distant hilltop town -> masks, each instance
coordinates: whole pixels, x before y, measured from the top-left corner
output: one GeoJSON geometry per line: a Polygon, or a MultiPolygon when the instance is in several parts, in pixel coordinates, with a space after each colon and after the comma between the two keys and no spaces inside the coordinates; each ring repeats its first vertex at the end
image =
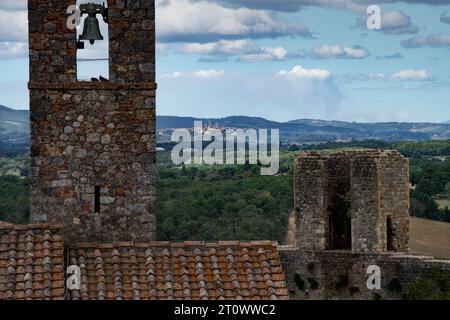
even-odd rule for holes
{"type": "MultiPolygon", "coordinates": [[[[234,116],[217,119],[169,116],[156,116],[157,143],[169,142],[171,133],[175,129],[193,129],[195,120],[202,121],[206,128],[216,128],[221,130],[232,129],[244,129],[248,128],[259,129],[280,129],[280,143],[287,144],[314,144],[332,141],[341,142],[375,139],[389,142],[402,141],[422,141],[450,139],[450,123],[362,123],[316,120],[297,120],[286,122],[278,122],[256,117],[234,116]]],[[[25,149],[29,144],[29,110],[14,110],[0,105],[0,146],[19,148],[25,149]]]]}

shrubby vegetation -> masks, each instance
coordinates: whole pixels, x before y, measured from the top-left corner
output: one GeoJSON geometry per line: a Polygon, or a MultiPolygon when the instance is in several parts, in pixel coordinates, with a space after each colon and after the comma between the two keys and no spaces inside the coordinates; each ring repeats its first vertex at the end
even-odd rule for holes
{"type": "Polygon", "coordinates": [[[6,176],[27,177],[29,174],[29,156],[25,155],[13,157],[7,158],[0,158],[0,176],[6,176]]]}
{"type": "Polygon", "coordinates": [[[432,269],[432,278],[417,281],[411,284],[406,288],[406,292],[404,298],[408,300],[450,300],[450,280],[445,272],[439,269],[432,269]]]}
{"type": "Polygon", "coordinates": [[[29,177],[29,157],[23,155],[13,158],[0,158],[0,220],[9,221],[19,223],[25,223],[29,221],[29,177]]]}

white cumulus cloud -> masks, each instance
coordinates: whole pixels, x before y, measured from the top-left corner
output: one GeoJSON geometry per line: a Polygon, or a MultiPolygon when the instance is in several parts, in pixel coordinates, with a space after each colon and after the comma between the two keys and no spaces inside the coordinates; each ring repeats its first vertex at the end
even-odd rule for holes
{"type": "Polygon", "coordinates": [[[430,35],[425,37],[419,36],[415,37],[402,41],[402,43],[403,47],[408,48],[431,47],[450,47],[450,35],[448,34],[437,34],[435,35],[430,35]]]}
{"type": "Polygon", "coordinates": [[[406,15],[406,14],[399,10],[393,10],[391,11],[383,12],[381,16],[381,23],[382,31],[389,34],[417,33],[418,27],[412,24],[411,17],[406,15]]]}
{"type": "Polygon", "coordinates": [[[216,42],[200,43],[188,43],[182,46],[179,50],[179,52],[186,53],[194,54],[213,55],[237,55],[254,53],[260,50],[260,46],[253,41],[246,39],[240,40],[221,40],[216,42]]]}
{"type": "Polygon", "coordinates": [[[268,61],[279,60],[281,61],[286,59],[288,54],[288,52],[282,47],[262,47],[258,53],[246,54],[239,57],[239,60],[243,62],[255,62],[268,61]]]}
{"type": "MultiPolygon", "coordinates": [[[[379,31],[385,34],[395,35],[402,34],[414,34],[419,31],[419,27],[412,23],[411,17],[407,15],[401,10],[392,10],[388,11],[381,11],[381,28],[379,31]]],[[[367,19],[370,17],[364,12],[357,20],[357,26],[363,29],[367,30],[367,19]]]]}
{"type": "Polygon", "coordinates": [[[205,55],[220,58],[220,57],[224,58],[232,56],[238,56],[238,61],[245,62],[254,62],[278,60],[283,60],[287,58],[288,52],[282,47],[262,47],[252,40],[248,39],[242,39],[238,40],[221,40],[216,42],[202,43],[188,43],[181,46],[177,51],[181,53],[196,54],[205,55]]]}
{"type": "Polygon", "coordinates": [[[12,11],[4,10],[0,8],[0,42],[26,42],[28,38],[27,34],[28,32],[28,28],[27,11],[12,11]]]}
{"type": "Polygon", "coordinates": [[[6,10],[15,11],[19,10],[26,11],[27,9],[27,0],[2,0],[0,4],[0,10],[6,10]]]}
{"type": "Polygon", "coordinates": [[[27,9],[27,2],[22,0],[0,0],[0,59],[11,59],[25,57],[28,53],[28,43],[27,45],[28,37],[28,23],[26,7],[27,9]]]}
{"type": "Polygon", "coordinates": [[[450,24],[450,16],[446,14],[448,13],[446,12],[442,12],[440,19],[441,22],[443,23],[450,24]]]}
{"type": "Polygon", "coordinates": [[[211,42],[212,40],[223,39],[260,38],[268,37],[272,38],[280,36],[303,36],[310,37],[310,33],[307,27],[303,24],[299,22],[288,22],[275,13],[265,10],[257,10],[245,8],[237,8],[223,7],[211,1],[167,0],[157,1],[157,9],[156,20],[158,36],[159,41],[166,42],[211,42]]]}
{"type": "Polygon", "coordinates": [[[328,59],[332,58],[347,59],[360,59],[368,57],[369,55],[368,51],[358,46],[350,47],[346,47],[339,45],[323,45],[319,46],[315,46],[312,50],[312,56],[319,59],[328,59]]]}
{"type": "MultiPolygon", "coordinates": [[[[441,5],[450,4],[450,0],[376,0],[378,1],[370,0],[210,0],[218,3],[225,4],[235,7],[245,6],[246,7],[256,9],[265,9],[286,12],[296,12],[307,6],[311,6],[342,9],[355,12],[365,12],[367,5],[387,3],[389,4],[394,3],[401,3],[401,2],[413,4],[441,5]]],[[[190,0],[193,1],[202,1],[200,0],[190,0]]]]}
{"type": "Polygon", "coordinates": [[[189,73],[185,73],[177,71],[170,74],[164,74],[163,77],[168,78],[175,78],[173,79],[182,78],[201,78],[206,79],[217,78],[222,76],[226,73],[225,72],[224,70],[220,70],[211,69],[207,70],[201,70],[189,73]]]}
{"type": "Polygon", "coordinates": [[[12,42],[0,42],[0,59],[2,60],[18,58],[26,57],[28,53],[28,46],[26,43],[12,42]]]}
{"type": "Polygon", "coordinates": [[[323,80],[328,78],[331,77],[331,72],[327,70],[321,69],[306,69],[299,65],[295,66],[294,66],[292,70],[288,71],[284,70],[281,70],[276,76],[283,77],[299,78],[304,79],[316,79],[323,80]]]}
{"type": "Polygon", "coordinates": [[[432,76],[432,74],[426,70],[417,70],[410,69],[406,70],[402,70],[395,73],[391,75],[391,79],[396,81],[413,80],[430,80],[432,76]]]}

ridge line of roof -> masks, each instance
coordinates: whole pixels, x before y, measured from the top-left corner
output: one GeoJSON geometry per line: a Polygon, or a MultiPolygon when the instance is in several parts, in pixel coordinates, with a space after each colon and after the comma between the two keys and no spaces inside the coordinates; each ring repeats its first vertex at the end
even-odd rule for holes
{"type": "Polygon", "coordinates": [[[207,248],[236,247],[244,248],[251,247],[272,247],[276,248],[279,246],[277,241],[272,241],[268,240],[266,241],[196,241],[173,242],[165,241],[141,242],[116,242],[106,243],[84,242],[77,243],[69,247],[69,249],[113,249],[119,247],[151,248],[190,248],[203,247],[207,248]]]}
{"type": "Polygon", "coordinates": [[[58,231],[63,229],[63,225],[52,225],[43,223],[41,224],[16,224],[4,221],[0,221],[0,231],[3,230],[12,230],[16,231],[29,230],[41,230],[58,231]]]}

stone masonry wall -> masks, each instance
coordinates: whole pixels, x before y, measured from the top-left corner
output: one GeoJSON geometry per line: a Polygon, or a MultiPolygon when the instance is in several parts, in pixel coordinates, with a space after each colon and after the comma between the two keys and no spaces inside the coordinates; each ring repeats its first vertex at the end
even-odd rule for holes
{"type": "MultiPolygon", "coordinates": [[[[392,154],[388,157],[383,158],[380,164],[380,184],[381,190],[380,207],[382,220],[382,224],[380,223],[381,232],[385,233],[387,229],[386,222],[389,215],[392,220],[393,234],[392,241],[393,251],[400,252],[409,252],[409,220],[410,192],[409,187],[410,183],[409,174],[409,163],[407,159],[398,154],[392,154]]],[[[386,239],[386,235],[382,235],[382,239],[386,239]]],[[[382,247],[386,247],[386,242],[382,247]]]]}
{"type": "Polygon", "coordinates": [[[110,77],[112,81],[119,82],[142,82],[155,81],[155,11],[154,0],[108,0],[109,12],[110,58],[110,77]]]}
{"type": "Polygon", "coordinates": [[[379,159],[370,153],[360,153],[352,156],[351,160],[351,169],[352,221],[352,250],[360,252],[369,252],[384,251],[382,245],[383,241],[381,238],[379,225],[380,207],[379,159]]]}
{"type": "Polygon", "coordinates": [[[32,90],[32,100],[40,102],[32,105],[31,115],[32,155],[32,188],[31,201],[32,223],[50,222],[54,224],[64,224],[68,241],[74,238],[78,241],[135,240],[154,240],[155,221],[154,214],[156,165],[155,160],[155,125],[154,90],[115,89],[113,85],[100,84],[95,91],[89,83],[89,89],[64,89],[32,90]],[[94,186],[101,186],[100,213],[94,213],[94,186]]]}
{"type": "Polygon", "coordinates": [[[72,82],[76,81],[76,30],[69,30],[67,27],[67,16],[66,11],[69,6],[76,3],[76,0],[28,0],[29,22],[29,49],[30,81],[55,82],[72,82]]]}
{"type": "Polygon", "coordinates": [[[76,0],[29,0],[30,52],[30,98],[32,171],[31,192],[31,220],[36,223],[41,222],[64,225],[64,235],[67,243],[85,241],[105,242],[122,241],[150,241],[155,239],[155,216],[154,212],[156,165],[155,111],[154,34],[154,0],[108,0],[110,16],[109,30],[110,38],[110,82],[76,82],[75,32],[67,29],[67,7],[76,0]],[[95,190],[99,191],[100,211],[95,210],[95,190]]]}
{"type": "Polygon", "coordinates": [[[308,156],[300,156],[294,160],[294,192],[296,219],[298,221],[296,231],[296,243],[298,247],[307,250],[322,250],[326,248],[327,238],[326,230],[327,226],[327,221],[324,208],[324,202],[326,199],[326,188],[327,180],[324,171],[325,163],[318,154],[308,154],[308,156]]]}
{"type": "Polygon", "coordinates": [[[279,248],[284,273],[286,274],[287,285],[292,299],[331,299],[335,298],[346,299],[401,299],[408,285],[422,279],[431,279],[433,269],[442,270],[450,277],[450,261],[436,260],[431,257],[413,256],[395,253],[359,253],[347,251],[325,251],[319,252],[303,251],[289,246],[279,248]],[[366,282],[368,278],[367,269],[371,265],[376,265],[380,267],[381,273],[381,289],[368,290],[366,282]]]}

